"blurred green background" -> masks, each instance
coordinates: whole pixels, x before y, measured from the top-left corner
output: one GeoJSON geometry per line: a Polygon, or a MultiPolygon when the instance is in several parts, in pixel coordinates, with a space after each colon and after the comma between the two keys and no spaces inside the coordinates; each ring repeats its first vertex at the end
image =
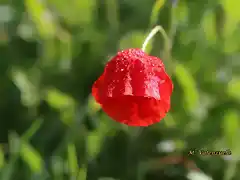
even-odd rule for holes
{"type": "Polygon", "coordinates": [[[0,7],[0,180],[156,180],[209,180],[240,180],[240,175],[240,53],[240,1],[234,0],[91,0],[0,0],[0,7]],[[164,40],[158,34],[148,46],[148,53],[162,58],[174,83],[171,112],[161,122],[146,128],[136,137],[137,130],[112,121],[95,102],[91,95],[91,86],[103,71],[105,63],[120,50],[132,47],[141,47],[146,36],[155,25],[161,25],[166,31],[172,44],[171,57],[164,59],[164,40]],[[231,150],[232,156],[204,156],[198,155],[188,156],[189,150],[231,150]]]}

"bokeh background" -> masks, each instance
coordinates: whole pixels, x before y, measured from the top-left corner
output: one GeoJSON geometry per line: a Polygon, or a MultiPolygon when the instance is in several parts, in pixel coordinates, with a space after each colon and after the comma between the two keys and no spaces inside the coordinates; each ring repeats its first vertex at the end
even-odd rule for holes
{"type": "Polygon", "coordinates": [[[0,180],[156,180],[211,180],[240,180],[240,174],[240,73],[240,4],[238,0],[91,0],[0,0],[0,169],[0,180]],[[147,48],[148,53],[162,58],[174,83],[174,91],[172,97],[172,107],[170,113],[159,123],[146,128],[139,134],[137,130],[112,121],[95,102],[91,95],[91,87],[93,83],[103,71],[104,65],[117,51],[132,47],[141,47],[146,36],[155,25],[161,25],[167,33],[172,46],[170,57],[165,58],[164,41],[160,34],[156,35],[147,48]],[[189,150],[200,150],[202,149],[215,151],[230,150],[232,155],[218,156],[188,155],[189,150]]]}

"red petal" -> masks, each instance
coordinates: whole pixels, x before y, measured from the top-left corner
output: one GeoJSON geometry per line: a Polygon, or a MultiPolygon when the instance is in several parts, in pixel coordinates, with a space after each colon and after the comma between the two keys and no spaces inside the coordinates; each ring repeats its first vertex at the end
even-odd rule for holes
{"type": "Polygon", "coordinates": [[[117,121],[130,125],[141,126],[146,126],[158,121],[165,116],[166,112],[170,110],[170,98],[173,88],[172,82],[166,73],[162,62],[158,57],[149,56],[139,49],[130,49],[119,53],[112,60],[107,63],[103,74],[93,85],[92,93],[98,103],[99,102],[102,106],[103,110],[111,117],[117,121]]]}
{"type": "Polygon", "coordinates": [[[103,110],[113,119],[116,121],[123,123],[130,126],[148,126],[155,123],[160,121],[166,114],[166,113],[169,108],[170,104],[167,104],[167,102],[160,101],[153,98],[144,97],[130,96],[122,96],[124,97],[112,98],[108,98],[102,105],[103,110]]]}

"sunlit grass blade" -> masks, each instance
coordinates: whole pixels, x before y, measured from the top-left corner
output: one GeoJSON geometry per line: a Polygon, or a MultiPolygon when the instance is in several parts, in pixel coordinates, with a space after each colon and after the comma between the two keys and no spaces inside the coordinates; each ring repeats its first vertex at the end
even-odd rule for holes
{"type": "Polygon", "coordinates": [[[69,171],[73,178],[74,176],[76,179],[79,170],[77,158],[76,149],[75,145],[72,143],[68,145],[68,163],[69,171]]]}
{"type": "Polygon", "coordinates": [[[14,174],[15,167],[16,167],[15,165],[18,159],[20,154],[19,155],[20,149],[20,141],[16,133],[9,133],[9,147],[8,152],[9,150],[10,157],[9,161],[4,166],[0,175],[0,179],[3,180],[11,180],[14,174]]]}
{"type": "Polygon", "coordinates": [[[20,151],[21,157],[24,161],[28,165],[32,172],[38,174],[43,173],[43,160],[40,154],[31,146],[27,143],[23,141],[21,143],[21,147],[20,151]]]}
{"type": "Polygon", "coordinates": [[[159,16],[160,11],[164,5],[165,4],[165,0],[156,0],[156,1],[152,9],[152,12],[150,18],[151,25],[156,25],[158,18],[158,14],[159,16]]]}
{"type": "Polygon", "coordinates": [[[42,124],[43,123],[43,119],[36,119],[31,126],[24,134],[21,138],[21,139],[26,140],[28,140],[38,131],[42,124]]]}
{"type": "Polygon", "coordinates": [[[188,70],[181,64],[177,64],[175,68],[175,74],[178,81],[180,85],[181,85],[184,92],[185,106],[186,110],[190,111],[188,112],[193,112],[196,107],[198,106],[199,100],[199,95],[197,89],[196,83],[195,80],[188,70]]]}
{"type": "Polygon", "coordinates": [[[5,163],[4,152],[2,147],[0,144],[0,171],[2,169],[5,163]]]}

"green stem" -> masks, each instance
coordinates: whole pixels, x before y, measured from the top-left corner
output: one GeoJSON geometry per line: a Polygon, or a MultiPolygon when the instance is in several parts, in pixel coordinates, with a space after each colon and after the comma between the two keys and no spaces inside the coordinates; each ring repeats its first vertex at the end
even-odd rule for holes
{"type": "Polygon", "coordinates": [[[175,14],[176,10],[175,11],[176,7],[175,9],[176,5],[177,4],[172,4],[172,5],[170,9],[170,16],[169,14],[170,20],[169,18],[170,23],[169,34],[169,39],[172,45],[172,43],[176,33],[176,30],[177,26],[175,16],[176,18],[176,12],[175,14]]]}
{"type": "Polygon", "coordinates": [[[145,40],[142,46],[142,50],[145,51],[147,46],[149,42],[158,32],[161,33],[162,37],[163,36],[165,44],[164,42],[164,49],[167,51],[169,51],[171,48],[170,40],[169,39],[166,32],[165,31],[162,27],[162,26],[159,25],[157,26],[151,30],[151,31],[145,40]]]}

